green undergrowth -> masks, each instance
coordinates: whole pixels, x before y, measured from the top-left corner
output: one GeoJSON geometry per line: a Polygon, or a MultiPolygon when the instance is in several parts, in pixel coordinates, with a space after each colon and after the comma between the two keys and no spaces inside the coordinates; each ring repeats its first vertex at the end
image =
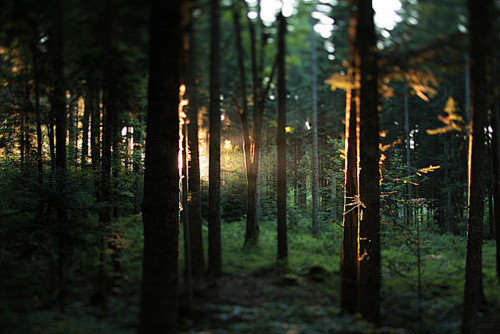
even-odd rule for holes
{"type": "MultiPolygon", "coordinates": [[[[195,302],[200,314],[184,317],[182,324],[186,333],[205,331],[220,333],[454,333],[459,331],[462,308],[465,255],[465,236],[440,235],[429,230],[421,231],[419,240],[414,235],[402,237],[385,225],[382,236],[382,325],[377,327],[354,316],[342,315],[339,308],[339,270],[341,243],[341,228],[338,224],[322,222],[318,236],[311,235],[309,219],[301,218],[294,221],[288,232],[288,262],[277,263],[276,234],[276,221],[265,221],[260,224],[259,247],[243,248],[245,221],[222,222],[223,277],[214,285],[207,284],[205,291],[196,291],[195,302]],[[418,282],[418,245],[420,245],[420,290],[418,282]]],[[[14,215],[6,219],[0,234],[3,256],[0,287],[0,328],[2,333],[133,333],[138,320],[142,263],[142,224],[140,215],[123,217],[113,223],[113,228],[117,233],[122,269],[117,285],[108,289],[107,309],[100,308],[92,299],[98,280],[98,249],[84,244],[75,252],[74,261],[68,269],[69,298],[66,315],[59,314],[57,302],[56,251],[37,239],[36,230],[34,235],[22,236],[17,229],[31,219],[28,215],[14,215]]],[[[500,324],[500,288],[495,276],[495,240],[485,240],[483,247],[483,285],[487,304],[480,310],[481,333],[494,333],[500,324]]],[[[184,262],[182,225],[179,262],[181,274],[184,262]]],[[[110,280],[112,271],[108,252],[106,271],[110,280]]],[[[92,244],[96,234],[87,230],[86,238],[92,244]]],[[[207,227],[205,222],[203,229],[207,251],[207,227]]],[[[92,216],[89,225],[96,225],[96,216],[92,216]]]]}

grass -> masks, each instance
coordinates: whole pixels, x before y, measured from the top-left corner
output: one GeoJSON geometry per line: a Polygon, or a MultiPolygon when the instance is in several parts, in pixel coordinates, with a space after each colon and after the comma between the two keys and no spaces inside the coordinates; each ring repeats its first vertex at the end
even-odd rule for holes
{"type": "MultiPolygon", "coordinates": [[[[454,333],[459,331],[462,304],[465,257],[465,240],[463,236],[440,235],[427,230],[421,232],[421,297],[417,293],[416,239],[411,237],[404,238],[388,226],[384,226],[382,257],[383,286],[382,291],[382,327],[377,328],[355,316],[341,315],[338,300],[341,227],[332,223],[324,223],[318,236],[310,235],[310,220],[302,218],[295,221],[288,233],[289,258],[286,264],[276,264],[276,228],[273,220],[260,223],[260,242],[258,248],[242,250],[245,227],[244,221],[222,224],[222,239],[224,276],[217,282],[195,291],[195,304],[189,311],[182,307],[182,329],[187,333],[206,331],[217,333],[408,333],[416,332],[435,333],[454,333]]],[[[0,283],[0,326],[3,333],[133,333],[138,319],[142,257],[142,226],[140,216],[128,216],[117,221],[115,228],[120,232],[121,260],[123,271],[119,287],[110,294],[107,311],[92,305],[89,295],[95,284],[96,266],[95,251],[81,252],[79,259],[85,269],[72,268],[70,279],[77,284],[72,291],[71,301],[66,314],[61,315],[54,304],[39,305],[36,295],[49,295],[54,287],[49,270],[38,270],[52,261],[50,256],[38,259],[18,257],[15,262],[2,264],[2,277],[9,277],[0,283]]],[[[500,293],[495,275],[495,241],[486,239],[483,248],[484,291],[488,304],[480,311],[482,333],[494,333],[500,325],[500,293]]],[[[183,237],[181,232],[181,268],[183,263],[183,237]]],[[[204,236],[208,229],[204,224],[204,236]]]]}

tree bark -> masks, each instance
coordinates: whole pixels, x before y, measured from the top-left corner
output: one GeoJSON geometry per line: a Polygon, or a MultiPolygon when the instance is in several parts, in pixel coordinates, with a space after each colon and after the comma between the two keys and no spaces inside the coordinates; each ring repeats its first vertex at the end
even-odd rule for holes
{"type": "Polygon", "coordinates": [[[493,179],[494,216],[496,247],[496,274],[497,280],[500,280],[500,183],[499,162],[498,139],[498,124],[499,120],[498,109],[498,104],[495,104],[492,109],[492,118],[491,123],[493,131],[492,132],[492,157],[493,179]]]}
{"type": "Polygon", "coordinates": [[[180,68],[182,52],[181,0],[172,0],[168,1],[154,0],[152,4],[150,52],[150,75],[148,93],[148,101],[147,134],[143,207],[144,237],[144,249],[142,295],[139,332],[144,334],[157,333],[177,333],[178,299],[177,295],[178,289],[179,203],[179,171],[178,167],[179,123],[178,107],[179,103],[180,68]]]}
{"type": "MultiPolygon", "coordinates": [[[[409,116],[409,99],[408,84],[406,80],[404,82],[404,122],[406,139],[405,143],[406,155],[406,176],[410,182],[410,177],[412,173],[411,162],[411,154],[409,116]]],[[[405,223],[409,226],[412,221],[413,217],[413,208],[410,202],[413,197],[412,184],[408,181],[406,184],[406,193],[405,200],[406,198],[405,211],[405,223]]]]}
{"type": "Polygon", "coordinates": [[[483,197],[483,181],[485,150],[485,138],[484,129],[487,124],[488,100],[488,82],[487,65],[489,60],[491,24],[491,19],[490,15],[493,11],[493,1],[468,1],[470,33],[471,81],[471,133],[469,139],[469,165],[468,188],[468,216],[466,262],[463,311],[461,333],[479,333],[478,322],[478,311],[481,300],[482,264],[482,241],[484,208],[483,197]]]}
{"type": "Polygon", "coordinates": [[[286,164],[286,152],[287,148],[286,143],[286,92],[285,69],[285,46],[286,20],[281,12],[278,18],[278,54],[277,58],[278,68],[277,84],[278,96],[277,135],[277,155],[278,159],[277,164],[277,222],[278,260],[285,260],[288,254],[287,245],[287,234],[286,207],[287,203],[286,164]]]}
{"type": "MultiPolygon", "coordinates": [[[[188,142],[191,158],[188,166],[189,180],[189,217],[190,233],[191,255],[193,274],[196,278],[202,276],[205,272],[205,265],[203,241],[202,226],[201,203],[201,184],[200,173],[199,150],[198,108],[198,98],[197,69],[196,65],[197,57],[197,46],[194,40],[194,36],[190,36],[189,65],[189,75],[187,88],[187,92],[189,100],[188,111],[188,117],[189,121],[188,128],[188,142]]],[[[190,28],[190,32],[193,32],[192,22],[190,28]]]]}
{"type": "Polygon", "coordinates": [[[42,125],[41,119],[40,100],[40,94],[39,81],[40,83],[38,64],[38,57],[35,46],[33,46],[32,49],[33,64],[34,80],[35,102],[35,107],[34,107],[36,123],[37,150],[36,156],[38,177],[38,181],[41,185],[43,182],[43,148],[42,125]]]}
{"type": "Polygon", "coordinates": [[[80,164],[83,169],[87,164],[87,160],[89,149],[89,128],[91,113],[91,109],[88,100],[88,89],[86,89],[85,94],[85,103],[83,116],[82,121],[82,148],[81,159],[80,164]]]}
{"type": "Polygon", "coordinates": [[[220,232],[221,224],[220,199],[220,133],[221,123],[220,100],[220,34],[219,11],[219,0],[210,0],[210,19],[211,29],[210,33],[211,37],[210,54],[210,84],[209,131],[210,135],[209,160],[209,215],[208,219],[209,235],[209,247],[208,251],[209,255],[208,270],[209,275],[213,277],[219,277],[222,273],[222,261],[221,238],[220,232]]]}
{"type": "Polygon", "coordinates": [[[91,120],[90,138],[91,152],[91,156],[92,166],[93,170],[97,170],[99,166],[100,156],[100,126],[101,122],[100,111],[98,100],[99,95],[92,81],[89,81],[88,90],[87,101],[89,104],[91,120]]]}
{"type": "MultiPolygon", "coordinates": [[[[312,111],[311,115],[312,131],[312,232],[315,236],[318,232],[318,221],[319,199],[318,158],[318,110],[317,106],[318,102],[317,91],[317,67],[316,44],[316,32],[312,29],[310,41],[311,59],[311,75],[312,111]]],[[[314,28],[314,21],[311,16],[311,27],[314,28]]]]}
{"type": "MultiPolygon", "coordinates": [[[[66,150],[67,126],[65,92],[63,86],[64,79],[63,72],[64,68],[63,41],[63,4],[61,0],[55,0],[53,3],[53,20],[50,32],[51,34],[49,48],[51,55],[51,68],[54,74],[53,91],[52,89],[51,103],[55,118],[55,147],[56,159],[55,163],[56,175],[56,186],[59,193],[63,195],[65,186],[67,153],[66,150]]],[[[64,197],[59,196],[57,206],[57,214],[58,226],[57,230],[58,248],[58,271],[60,290],[60,294],[59,299],[61,312],[65,312],[66,294],[66,273],[65,273],[69,250],[68,239],[66,234],[68,219],[67,209],[65,204],[64,197]]]]}
{"type": "Polygon", "coordinates": [[[376,323],[380,322],[380,286],[381,282],[380,257],[380,185],[379,160],[380,156],[379,145],[378,79],[376,39],[375,28],[373,18],[374,13],[371,0],[360,0],[359,7],[359,17],[357,34],[359,46],[360,70],[360,128],[359,145],[360,149],[359,156],[359,194],[362,205],[359,224],[358,266],[358,275],[357,308],[364,318],[376,323]]]}
{"type": "Polygon", "coordinates": [[[357,74],[356,64],[357,52],[356,32],[358,23],[358,18],[359,14],[357,10],[358,0],[353,0],[352,4],[355,8],[351,14],[349,25],[349,53],[350,63],[349,74],[353,86],[346,93],[345,128],[345,184],[343,225],[342,248],[342,252],[340,268],[341,290],[341,307],[343,312],[354,314],[356,310],[357,287],[356,286],[358,266],[357,251],[358,253],[358,221],[359,209],[356,203],[356,199],[358,195],[358,100],[358,89],[356,88],[357,74]]]}
{"type": "Polygon", "coordinates": [[[143,134],[144,114],[140,114],[138,122],[140,123],[133,127],[134,131],[133,136],[133,140],[134,144],[133,149],[133,169],[135,177],[134,206],[134,213],[139,214],[141,210],[140,206],[141,200],[142,179],[143,171],[142,164],[143,142],[143,134]]]}

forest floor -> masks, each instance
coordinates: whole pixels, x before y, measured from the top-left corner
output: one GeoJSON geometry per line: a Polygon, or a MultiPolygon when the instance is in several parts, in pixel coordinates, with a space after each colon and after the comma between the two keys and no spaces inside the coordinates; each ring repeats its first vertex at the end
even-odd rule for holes
{"type": "MultiPolygon", "coordinates": [[[[462,310],[465,240],[463,236],[441,235],[431,230],[421,233],[421,296],[418,298],[418,279],[414,256],[414,245],[402,239],[393,231],[390,239],[385,234],[382,255],[381,326],[376,326],[353,315],[342,314],[339,305],[339,268],[341,233],[336,224],[324,225],[321,235],[315,237],[309,232],[308,221],[298,221],[290,226],[288,244],[289,249],[288,264],[276,263],[276,234],[274,222],[261,223],[259,247],[252,250],[243,250],[244,222],[223,223],[222,240],[224,274],[218,280],[202,279],[193,281],[193,300],[189,306],[186,292],[182,292],[180,305],[181,329],[183,333],[315,334],[324,333],[459,333],[462,310]]],[[[59,334],[74,333],[135,333],[138,321],[142,259],[142,225],[138,216],[130,216],[118,221],[116,228],[120,232],[122,273],[117,285],[109,291],[106,309],[99,308],[92,299],[98,282],[96,261],[99,253],[91,248],[78,253],[77,260],[68,269],[68,306],[65,314],[60,313],[57,304],[57,262],[48,249],[33,250],[28,253],[19,251],[27,247],[21,240],[16,241],[17,233],[1,239],[5,255],[0,267],[0,334],[35,333],[59,334]],[[11,261],[7,261],[13,254],[20,254],[11,261]]],[[[487,302],[480,310],[480,333],[500,333],[500,284],[495,277],[495,240],[485,240],[483,248],[484,291],[487,302]]],[[[181,251],[180,264],[184,262],[181,251]]],[[[107,266],[109,275],[113,268],[107,266]]]]}
{"type": "MultiPolygon", "coordinates": [[[[326,272],[320,267],[314,267],[301,274],[295,274],[281,267],[268,267],[250,274],[238,273],[225,274],[215,283],[210,286],[198,285],[191,308],[184,302],[181,307],[182,323],[182,333],[284,333],[291,334],[302,333],[306,334],[323,333],[459,333],[461,305],[450,305],[451,309],[442,309],[442,315],[458,312],[446,320],[429,318],[433,311],[426,309],[415,312],[416,301],[414,294],[383,290],[383,325],[378,327],[355,316],[342,314],[338,306],[338,299],[330,294],[338,279],[338,275],[326,272]]],[[[481,315],[481,333],[497,334],[500,327],[500,306],[496,300],[484,305],[481,315]]],[[[448,286],[437,286],[432,297],[440,307],[446,306],[452,292],[448,286]]],[[[429,301],[422,301],[422,307],[429,307],[429,301]]],[[[182,300],[187,300],[185,295],[182,300]]]]}

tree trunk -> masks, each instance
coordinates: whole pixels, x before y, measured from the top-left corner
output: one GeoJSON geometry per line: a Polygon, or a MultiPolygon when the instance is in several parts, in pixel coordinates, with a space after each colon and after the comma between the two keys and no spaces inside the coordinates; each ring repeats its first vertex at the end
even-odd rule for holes
{"type": "Polygon", "coordinates": [[[91,152],[91,156],[92,166],[93,170],[98,170],[100,158],[101,141],[100,140],[100,130],[101,120],[99,102],[99,96],[98,92],[93,84],[93,82],[89,82],[88,89],[87,101],[89,104],[91,120],[90,138],[91,152]]]}
{"type": "MultiPolygon", "coordinates": [[[[52,22],[49,48],[51,55],[51,69],[54,74],[54,79],[51,100],[52,109],[55,116],[55,140],[56,160],[55,164],[56,174],[56,184],[57,190],[60,194],[64,193],[66,170],[66,161],[67,157],[66,146],[67,131],[66,104],[65,94],[63,86],[64,78],[63,73],[64,67],[63,58],[63,3],[59,0],[53,1],[53,22],[52,22]]],[[[68,238],[66,234],[68,219],[68,214],[64,199],[61,195],[58,201],[57,206],[57,214],[58,226],[57,230],[58,248],[58,270],[60,294],[59,299],[61,312],[65,312],[66,294],[66,276],[65,272],[69,249],[68,238]]]]}
{"type": "MultiPolygon", "coordinates": [[[[315,236],[318,232],[318,220],[319,198],[318,160],[318,124],[317,120],[318,116],[318,110],[317,106],[318,102],[317,91],[317,67],[316,44],[316,37],[317,33],[312,29],[310,42],[311,58],[311,69],[312,111],[311,115],[312,131],[312,232],[315,236]]],[[[311,16],[311,27],[314,28],[314,21],[311,16]]]]}
{"type": "Polygon", "coordinates": [[[188,202],[188,185],[189,181],[188,158],[188,137],[187,122],[181,125],[180,131],[182,131],[184,137],[182,141],[182,173],[183,177],[182,182],[182,207],[183,209],[182,216],[184,231],[184,246],[185,268],[185,284],[184,282],[187,298],[186,303],[189,309],[192,305],[193,295],[193,290],[192,279],[193,275],[191,235],[190,226],[190,214],[188,202]]]}
{"type": "Polygon", "coordinates": [[[497,102],[492,109],[493,115],[491,123],[493,131],[492,132],[492,157],[493,179],[494,214],[495,228],[496,250],[496,274],[497,280],[500,280],[500,185],[499,162],[498,139],[498,124],[499,120],[498,109],[499,106],[497,102]]]}
{"type": "Polygon", "coordinates": [[[157,333],[177,333],[178,298],[177,294],[178,286],[179,206],[179,172],[178,167],[179,121],[178,108],[179,102],[180,64],[182,51],[181,0],[166,1],[154,0],[152,4],[150,51],[150,74],[148,96],[147,134],[143,209],[144,235],[144,250],[142,296],[139,332],[144,334],[157,333]]]}
{"type": "Polygon", "coordinates": [[[75,92],[71,92],[76,95],[71,94],[69,97],[68,112],[68,157],[70,164],[76,164],[76,158],[77,154],[76,150],[77,136],[76,126],[77,122],[77,110],[78,97],[75,92]]]}
{"type": "Polygon", "coordinates": [[[222,274],[222,261],[221,238],[220,232],[221,224],[220,199],[220,133],[221,123],[220,100],[220,34],[219,11],[219,0],[210,0],[211,45],[210,46],[210,85],[209,130],[210,136],[209,159],[209,215],[208,219],[209,235],[209,247],[208,251],[209,255],[208,270],[209,276],[218,277],[222,274]]]}
{"type": "Polygon", "coordinates": [[[277,164],[277,224],[278,260],[282,260],[286,259],[288,254],[287,245],[286,206],[287,189],[286,178],[286,133],[285,129],[286,125],[286,93],[285,70],[285,44],[286,20],[281,12],[278,18],[279,25],[278,32],[278,54],[277,58],[278,64],[278,83],[277,87],[278,93],[277,137],[277,155],[278,159],[277,164]]]}
{"type": "MultiPolygon", "coordinates": [[[[406,139],[405,143],[406,155],[406,176],[410,182],[410,177],[412,173],[411,162],[411,151],[409,117],[409,100],[408,83],[404,80],[404,113],[405,131],[406,139]]],[[[405,213],[405,223],[408,227],[412,221],[413,217],[412,213],[413,209],[412,205],[410,204],[413,197],[412,184],[408,181],[406,184],[406,193],[405,200],[406,198],[405,213]]]]}
{"type": "Polygon", "coordinates": [[[82,146],[81,161],[80,163],[82,168],[86,167],[89,148],[89,126],[91,114],[91,110],[88,99],[88,89],[86,90],[85,99],[85,104],[83,116],[82,121],[82,146]]]}
{"type": "Polygon", "coordinates": [[[490,15],[493,11],[493,1],[476,1],[468,0],[469,11],[470,39],[471,73],[471,121],[472,125],[469,143],[468,212],[467,243],[463,312],[461,333],[475,333],[479,332],[478,323],[478,314],[481,297],[483,214],[484,216],[483,189],[483,181],[485,150],[485,138],[484,129],[487,124],[488,98],[487,65],[489,60],[491,23],[490,15]]]}
{"type": "Polygon", "coordinates": [[[381,278],[380,263],[380,204],[379,141],[378,84],[377,53],[375,28],[373,18],[374,13],[371,0],[361,0],[359,6],[359,17],[357,35],[357,40],[359,47],[360,69],[360,128],[359,145],[360,149],[359,156],[359,193],[362,206],[360,214],[358,244],[358,273],[357,310],[366,319],[379,324],[380,317],[380,282],[381,278]]]}
{"type": "Polygon", "coordinates": [[[51,102],[51,110],[49,118],[50,118],[47,125],[47,129],[49,142],[50,160],[51,164],[51,171],[52,175],[55,175],[56,169],[56,161],[55,140],[55,133],[54,128],[55,124],[55,114],[54,107],[51,102]]]}
{"type": "MultiPolygon", "coordinates": [[[[200,171],[199,148],[198,111],[198,98],[197,71],[196,62],[198,59],[197,54],[197,46],[194,40],[194,36],[190,36],[189,73],[189,81],[187,87],[187,92],[189,100],[188,111],[188,117],[189,121],[188,128],[188,144],[190,151],[191,158],[188,166],[189,180],[189,189],[190,199],[188,204],[190,232],[191,258],[193,273],[194,277],[201,277],[205,272],[205,265],[202,228],[201,201],[201,188],[200,171]]],[[[191,34],[193,30],[191,22],[190,28],[191,34]]]]}
{"type": "MultiPolygon", "coordinates": [[[[257,208],[258,206],[258,190],[257,192],[258,183],[257,172],[254,171],[255,156],[255,152],[251,153],[251,147],[253,143],[250,137],[250,131],[248,123],[248,109],[246,83],[246,74],[244,62],[243,48],[242,44],[240,19],[238,2],[233,9],[233,18],[236,36],[236,45],[238,56],[238,65],[240,77],[240,88],[241,92],[242,108],[237,111],[242,125],[243,146],[246,170],[247,182],[246,230],[245,237],[245,246],[257,244],[258,240],[257,208]]],[[[251,56],[254,57],[254,51],[251,56]]],[[[254,102],[256,98],[254,95],[254,102]]]]}
{"type": "MultiPolygon", "coordinates": [[[[357,276],[358,229],[359,209],[356,203],[358,195],[358,107],[357,99],[358,91],[356,87],[357,66],[356,64],[357,54],[356,29],[357,29],[359,12],[355,9],[351,14],[349,26],[349,54],[350,62],[349,75],[354,86],[346,91],[345,128],[345,186],[343,223],[342,252],[340,268],[341,290],[341,307],[343,312],[354,314],[356,311],[356,306],[357,290],[356,286],[357,276]]],[[[353,0],[352,5],[357,8],[358,0],[353,0]]]]}
{"type": "Polygon", "coordinates": [[[143,134],[144,114],[139,115],[139,124],[134,127],[133,140],[134,144],[133,149],[133,170],[135,178],[134,205],[134,213],[139,214],[141,210],[140,206],[141,200],[142,179],[143,171],[142,164],[143,142],[143,134]]]}
{"type": "Polygon", "coordinates": [[[35,113],[36,125],[37,147],[36,159],[37,163],[38,181],[41,185],[43,182],[43,148],[42,125],[41,119],[40,100],[39,78],[38,63],[38,58],[36,49],[33,45],[32,50],[33,64],[34,80],[35,102],[35,107],[34,109],[35,113]]]}

